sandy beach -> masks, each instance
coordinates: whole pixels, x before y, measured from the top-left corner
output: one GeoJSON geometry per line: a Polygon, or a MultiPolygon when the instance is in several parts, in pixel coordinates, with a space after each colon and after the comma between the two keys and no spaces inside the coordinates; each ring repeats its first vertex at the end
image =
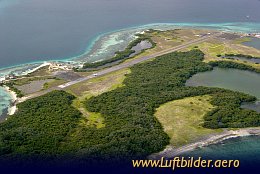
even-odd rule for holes
{"type": "Polygon", "coordinates": [[[160,159],[161,157],[170,158],[183,154],[183,153],[191,151],[195,149],[200,148],[213,144],[219,143],[225,140],[233,138],[248,136],[256,135],[260,135],[260,128],[242,128],[244,129],[232,130],[224,130],[224,132],[216,135],[210,135],[201,140],[197,141],[198,142],[188,144],[184,146],[176,148],[177,147],[170,146],[170,145],[166,147],[166,149],[161,152],[154,154],[151,155],[147,158],[152,159],[160,159]]]}
{"type": "Polygon", "coordinates": [[[11,105],[8,109],[8,115],[12,115],[16,112],[17,108],[16,106],[17,96],[15,92],[11,90],[10,89],[9,87],[5,86],[4,85],[4,89],[9,93],[10,93],[11,97],[12,97],[12,101],[11,105]]]}
{"type": "MultiPolygon", "coordinates": [[[[16,104],[19,103],[20,99],[18,98],[16,93],[14,91],[10,90],[11,89],[7,86],[3,86],[4,89],[11,95],[12,101],[9,107],[8,109],[7,107],[7,113],[5,114],[3,114],[3,116],[2,120],[6,120],[8,115],[14,115],[17,110],[16,104]]],[[[26,75],[34,72],[38,70],[43,67],[51,65],[51,63],[47,62],[45,62],[43,63],[37,67],[31,70],[29,70],[21,74],[22,75],[26,75]]],[[[0,82],[3,81],[7,80],[6,79],[5,77],[0,77],[0,82]]],[[[26,100],[25,96],[21,101],[25,101],[26,100]]]]}

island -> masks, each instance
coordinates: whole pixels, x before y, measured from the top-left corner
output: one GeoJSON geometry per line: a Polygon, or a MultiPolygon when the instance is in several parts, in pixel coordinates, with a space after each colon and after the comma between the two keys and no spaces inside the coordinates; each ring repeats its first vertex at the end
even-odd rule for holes
{"type": "Polygon", "coordinates": [[[133,159],[171,157],[193,149],[215,143],[231,137],[260,134],[260,114],[258,110],[242,106],[246,103],[256,104],[260,97],[246,90],[247,85],[242,90],[217,86],[197,85],[188,85],[187,81],[197,74],[211,72],[217,68],[244,71],[253,74],[254,78],[260,79],[260,50],[242,44],[252,37],[242,33],[233,33],[204,29],[190,29],[160,30],[149,29],[138,35],[124,50],[116,52],[114,57],[94,63],[87,62],[77,67],[64,63],[48,63],[23,76],[16,76],[10,75],[1,81],[2,86],[17,94],[13,104],[15,111],[5,116],[0,125],[0,162],[21,161],[29,164],[36,161],[40,163],[48,161],[50,165],[58,161],[64,164],[78,162],[83,165],[97,163],[127,163],[133,159]]]}

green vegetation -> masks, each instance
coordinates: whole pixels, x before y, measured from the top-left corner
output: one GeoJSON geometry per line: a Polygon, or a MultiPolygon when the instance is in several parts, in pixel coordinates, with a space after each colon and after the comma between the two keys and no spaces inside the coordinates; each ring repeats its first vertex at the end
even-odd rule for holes
{"type": "Polygon", "coordinates": [[[157,108],[170,101],[196,96],[208,95],[212,96],[209,102],[215,107],[210,113],[205,116],[205,122],[201,124],[207,128],[232,127],[260,126],[260,115],[254,111],[239,108],[242,102],[252,101],[256,98],[245,94],[217,88],[199,87],[186,87],[185,82],[193,75],[197,73],[212,70],[212,66],[203,62],[204,54],[199,50],[193,50],[188,52],[176,52],[164,55],[155,60],[133,66],[130,74],[128,74],[121,87],[86,100],[85,105],[88,111],[94,113],[90,119],[84,118],[80,112],[71,106],[74,97],[66,92],[60,91],[56,91],[34,99],[26,101],[18,105],[18,112],[0,125],[0,154],[4,157],[22,154],[51,156],[55,159],[60,159],[70,153],[75,158],[90,162],[104,160],[114,160],[121,161],[139,158],[143,158],[153,153],[163,150],[170,140],[167,134],[164,132],[161,124],[154,115],[157,108]],[[101,120],[100,125],[95,126],[88,121],[96,122],[101,120]]]}
{"type": "Polygon", "coordinates": [[[202,126],[204,122],[203,117],[210,111],[214,108],[210,102],[212,97],[208,95],[203,96],[189,97],[183,99],[177,100],[164,104],[157,109],[155,115],[160,122],[163,126],[164,130],[169,136],[171,138],[170,143],[171,145],[179,147],[180,146],[197,141],[206,136],[212,134],[221,132],[223,130],[215,130],[204,128],[202,126]]]}
{"type": "Polygon", "coordinates": [[[250,42],[252,39],[249,37],[242,37],[244,38],[235,39],[234,42],[236,44],[241,44],[245,42],[250,42]]]}
{"type": "MultiPolygon", "coordinates": [[[[259,50],[239,44],[235,44],[231,42],[222,41],[216,38],[211,38],[210,40],[199,44],[194,45],[189,47],[189,49],[184,49],[186,50],[190,50],[194,48],[194,46],[196,46],[205,53],[205,62],[214,61],[215,61],[221,57],[225,58],[225,56],[226,55],[250,55],[253,57],[259,57],[260,53],[259,50]]],[[[254,63],[247,62],[246,64],[251,65],[255,67],[258,67],[258,65],[254,63]]],[[[228,57],[226,57],[226,58],[230,58],[228,57]]]]}
{"type": "Polygon", "coordinates": [[[213,105],[217,107],[213,109],[213,110],[206,114],[204,118],[205,121],[203,125],[204,127],[209,128],[215,129],[218,128],[234,128],[255,127],[260,126],[260,114],[251,110],[245,109],[241,109],[240,106],[242,102],[248,102],[256,100],[256,98],[236,92],[226,91],[227,92],[223,92],[214,94],[211,103],[213,105]]]}
{"type": "MultiPolygon", "coordinates": [[[[129,56],[135,52],[132,48],[142,41],[147,40],[152,44],[152,48],[154,48],[156,44],[155,44],[151,38],[143,34],[137,34],[138,38],[131,42],[124,51],[119,51],[114,54],[116,54],[113,58],[106,60],[98,62],[92,63],[85,63],[83,67],[83,69],[92,68],[97,68],[104,65],[118,61],[125,60],[123,59],[129,58],[129,56]]],[[[146,50],[141,50],[144,51],[146,50]]]]}
{"type": "Polygon", "coordinates": [[[90,113],[87,119],[88,119],[87,125],[88,124],[89,126],[93,126],[97,128],[98,129],[105,127],[104,119],[100,113],[90,113]]]}
{"type": "Polygon", "coordinates": [[[238,54],[225,54],[225,57],[238,57],[250,59],[257,58],[255,59],[259,58],[260,60],[260,57],[255,57],[250,55],[238,54]]]}
{"type": "Polygon", "coordinates": [[[68,81],[65,80],[56,78],[54,79],[52,80],[54,81],[46,82],[43,86],[43,90],[51,88],[65,83],[68,81]]]}
{"type": "MultiPolygon", "coordinates": [[[[204,42],[197,45],[194,45],[196,46],[200,49],[204,51],[202,52],[206,52],[204,53],[207,54],[211,56],[214,56],[219,54],[219,55],[223,53],[224,52],[226,52],[226,50],[230,50],[222,43],[220,43],[216,41],[214,42],[204,42]]],[[[191,49],[193,48],[193,46],[191,47],[189,48],[191,49]]]]}
{"type": "Polygon", "coordinates": [[[52,79],[58,79],[58,78],[50,76],[46,76],[48,77],[26,77],[18,78],[14,80],[10,80],[10,81],[6,83],[11,83],[15,85],[20,86],[31,83],[33,81],[41,80],[52,79]]]}
{"type": "Polygon", "coordinates": [[[131,73],[129,69],[128,68],[107,74],[106,75],[91,79],[85,82],[82,82],[71,86],[67,88],[66,87],[66,91],[78,97],[81,101],[85,101],[86,98],[89,98],[93,96],[96,96],[108,91],[113,90],[119,87],[123,86],[123,82],[126,77],[126,73],[127,74],[131,73]]]}
{"type": "Polygon", "coordinates": [[[213,61],[209,62],[209,66],[210,65],[214,67],[227,68],[231,68],[243,70],[254,71],[252,72],[260,73],[260,69],[252,67],[253,66],[242,64],[243,63],[238,63],[230,61],[213,61]]]}
{"type": "Polygon", "coordinates": [[[224,44],[212,44],[212,46],[208,48],[208,49],[210,53],[219,54],[223,52],[223,50],[225,50],[226,49],[224,44]]]}
{"type": "MultiPolygon", "coordinates": [[[[222,115],[216,123],[212,118],[211,122],[207,121],[203,126],[207,128],[232,127],[260,126],[260,122],[255,118],[259,118],[259,114],[254,111],[246,110],[240,108],[240,103],[248,101],[254,101],[255,97],[240,93],[217,88],[195,87],[185,87],[186,80],[194,74],[204,71],[211,70],[211,67],[202,62],[203,58],[203,53],[197,49],[186,53],[173,53],[162,56],[153,61],[138,65],[131,68],[132,73],[127,78],[124,83],[126,86],[90,99],[86,102],[87,109],[93,112],[99,112],[104,116],[106,121],[116,117],[116,116],[122,119],[135,117],[135,115],[141,116],[137,113],[142,113],[142,122],[148,124],[150,119],[153,118],[153,114],[155,109],[166,102],[190,96],[204,95],[208,94],[212,95],[212,99],[211,103],[219,110],[223,112],[227,110],[234,110],[233,114],[236,115],[244,114],[242,119],[239,120],[237,125],[237,120],[233,119],[229,119],[229,124],[223,124],[220,119],[227,119],[228,115],[222,115]],[[219,98],[229,101],[230,105],[220,105],[217,103],[213,103],[219,98]],[[236,105],[232,105],[233,102],[236,102],[236,105]],[[134,111],[130,110],[135,107],[134,111]],[[256,122],[251,122],[256,119],[256,122]]],[[[210,115],[214,118],[214,113],[210,115]]],[[[134,120],[140,120],[139,117],[134,120]]]]}
{"type": "Polygon", "coordinates": [[[5,155],[38,155],[53,156],[58,154],[62,152],[61,145],[65,140],[66,136],[75,128],[80,117],[80,112],[70,106],[74,97],[74,96],[62,91],[55,91],[46,95],[33,99],[29,100],[18,105],[18,112],[14,115],[9,117],[9,119],[5,122],[0,124],[0,153],[2,157],[5,155]]]}
{"type": "Polygon", "coordinates": [[[15,84],[11,82],[8,83],[2,84],[0,85],[3,85],[8,86],[10,90],[16,93],[17,97],[21,98],[22,97],[25,95],[21,92],[23,91],[21,91],[14,86],[15,84]]]}
{"type": "Polygon", "coordinates": [[[66,91],[78,97],[77,98],[77,99],[73,101],[73,106],[79,110],[83,115],[86,118],[85,121],[88,126],[95,127],[99,129],[100,128],[104,127],[105,125],[104,119],[100,113],[96,113],[90,112],[86,109],[84,104],[86,99],[87,99],[93,96],[97,96],[105,92],[107,92],[123,86],[123,82],[126,74],[130,73],[130,69],[126,68],[103,76],[92,79],[88,81],[77,84],[70,87],[66,89],[66,91]]]}

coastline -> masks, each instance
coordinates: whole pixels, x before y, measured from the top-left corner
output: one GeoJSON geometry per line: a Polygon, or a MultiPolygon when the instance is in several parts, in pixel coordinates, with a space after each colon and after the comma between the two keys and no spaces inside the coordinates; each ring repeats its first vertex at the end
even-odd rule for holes
{"type": "MultiPolygon", "coordinates": [[[[183,29],[202,29],[213,30],[221,31],[227,33],[236,33],[242,36],[246,36],[253,27],[251,23],[244,23],[239,29],[236,25],[236,23],[220,23],[219,25],[215,24],[191,23],[155,23],[151,24],[130,27],[116,30],[101,34],[96,37],[92,41],[88,46],[84,53],[80,55],[69,58],[65,58],[60,60],[55,60],[55,59],[36,63],[40,65],[33,68],[22,71],[21,75],[25,75],[36,71],[42,67],[52,64],[51,62],[63,62],[65,63],[69,61],[79,64],[90,54],[99,54],[98,46],[100,47],[109,40],[103,39],[114,35],[116,36],[120,35],[118,33],[130,32],[127,34],[131,35],[135,33],[141,33],[150,28],[158,30],[183,29]]],[[[16,103],[19,102],[24,101],[25,98],[17,99],[17,96],[15,92],[10,90],[8,87],[4,87],[8,93],[10,93],[12,100],[11,104],[8,108],[7,114],[2,115],[12,115],[16,112],[17,108],[16,107],[16,103]]],[[[258,24],[255,29],[257,33],[260,28],[260,23],[255,23],[258,24]]],[[[0,81],[5,80],[4,76],[0,75],[0,81]]],[[[35,65],[35,61],[34,63],[28,63],[25,65],[35,65]]],[[[18,67],[18,65],[8,68],[11,69],[18,67]]],[[[6,68],[0,68],[0,71],[4,71],[6,68]]],[[[122,44],[120,41],[114,44],[122,44]]],[[[14,70],[9,72],[16,72],[14,70]]],[[[23,65],[19,65],[21,68],[23,65]]],[[[253,37],[255,36],[250,36],[253,37]]]]}
{"type": "Polygon", "coordinates": [[[229,130],[225,129],[224,132],[223,132],[219,134],[209,135],[201,139],[196,142],[185,145],[177,148],[173,146],[170,145],[168,146],[162,151],[158,153],[148,156],[149,159],[159,159],[163,157],[166,158],[171,158],[194,150],[198,148],[202,148],[213,144],[217,144],[229,139],[241,137],[250,136],[259,136],[260,134],[260,127],[256,127],[254,128],[244,128],[236,130],[229,130]]]}
{"type": "Polygon", "coordinates": [[[2,114],[0,116],[0,123],[4,122],[7,118],[8,116],[8,108],[6,108],[2,110],[2,114]]]}
{"type": "Polygon", "coordinates": [[[3,87],[10,95],[12,99],[11,103],[7,110],[6,116],[4,116],[6,120],[7,118],[7,116],[14,115],[17,110],[16,104],[18,97],[17,99],[17,95],[14,91],[10,90],[10,88],[6,86],[3,86],[3,87]]]}
{"type": "MultiPolygon", "coordinates": [[[[221,31],[227,33],[234,33],[239,34],[242,36],[246,36],[253,33],[259,33],[260,29],[260,23],[242,23],[240,27],[237,27],[237,23],[221,23],[217,24],[213,23],[151,23],[153,24],[148,24],[135,26],[131,26],[126,28],[119,29],[108,32],[102,33],[96,36],[87,47],[83,53],[79,55],[73,57],[61,59],[59,60],[55,59],[46,61],[38,62],[33,62],[20,65],[15,65],[10,67],[4,68],[0,68],[0,82],[3,81],[8,74],[13,73],[19,72],[18,76],[28,74],[38,70],[42,67],[52,64],[52,62],[56,62],[67,63],[69,62],[75,65],[82,64],[83,60],[94,54],[99,54],[103,52],[98,50],[104,46],[109,39],[110,37],[115,38],[113,37],[119,36],[127,32],[129,36],[134,34],[143,32],[148,29],[164,30],[177,29],[199,29],[214,30],[221,31]],[[29,66],[34,66],[33,68],[29,68],[29,66]],[[26,66],[23,70],[23,66],[26,66]],[[257,24],[255,26],[252,24],[257,24]],[[20,67],[17,69],[15,68],[20,67]]],[[[16,107],[17,97],[15,93],[8,88],[6,88],[6,91],[9,92],[13,99],[12,105],[8,109],[8,115],[12,115],[16,112],[16,107]]],[[[120,41],[117,43],[112,43],[110,44],[120,45],[124,44],[120,41]]],[[[256,36],[251,35],[252,38],[256,36]]],[[[103,54],[107,54],[104,51],[103,54]]]]}
{"type": "MultiPolygon", "coordinates": [[[[168,146],[164,151],[157,154],[152,155],[151,158],[158,158],[162,156],[168,158],[178,155],[200,148],[208,146],[212,144],[216,144],[224,141],[228,139],[240,137],[255,135],[260,135],[260,128],[247,128],[249,129],[229,130],[224,130],[224,132],[220,134],[213,134],[209,135],[203,139],[200,140],[194,143],[189,144],[178,148],[176,148],[172,146],[168,146]]],[[[8,109],[5,109],[6,116],[4,116],[3,121],[6,120],[9,115],[14,115],[17,110],[16,104],[23,99],[17,99],[17,96],[15,92],[10,90],[9,87],[3,87],[11,94],[12,98],[12,102],[8,109]]],[[[31,71],[35,71],[44,65],[40,65],[40,66],[31,71]]],[[[0,122],[2,121],[1,119],[0,122]]]]}
{"type": "MultiPolygon", "coordinates": [[[[101,51],[111,46],[106,44],[107,40],[109,42],[112,40],[106,39],[114,35],[125,33],[139,33],[148,29],[166,30],[173,29],[199,29],[216,30],[229,33],[235,33],[246,34],[259,33],[260,29],[260,23],[256,22],[257,23],[250,23],[246,22],[240,23],[235,22],[233,23],[155,23],[132,26],[125,28],[116,29],[108,32],[99,33],[89,42],[84,50],[81,54],[70,57],[66,57],[57,59],[52,59],[43,61],[39,61],[24,63],[19,65],[15,65],[8,67],[4,67],[0,68],[0,71],[10,70],[10,72],[15,72],[17,67],[32,66],[36,64],[43,64],[47,62],[57,62],[66,63],[70,62],[76,65],[82,64],[82,62],[88,60],[92,59],[93,55],[100,57],[101,54],[107,54],[101,51]],[[239,28],[238,26],[239,23],[239,28]]],[[[120,42],[118,43],[112,43],[112,45],[117,46],[123,43],[120,42]]],[[[99,60],[93,60],[89,62],[94,62],[99,60]]],[[[0,78],[2,74],[4,74],[0,73],[0,78]]],[[[113,50],[116,51],[118,50],[113,50]]]]}

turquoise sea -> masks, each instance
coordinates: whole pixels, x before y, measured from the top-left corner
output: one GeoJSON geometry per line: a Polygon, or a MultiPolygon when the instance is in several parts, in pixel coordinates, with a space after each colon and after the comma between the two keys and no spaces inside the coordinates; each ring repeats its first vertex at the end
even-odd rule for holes
{"type": "Polygon", "coordinates": [[[1,114],[2,116],[6,114],[7,114],[8,108],[11,104],[12,100],[11,96],[5,89],[1,88],[0,89],[0,100],[1,98],[0,103],[0,122],[1,120],[1,114]]]}
{"type": "MultiPolygon", "coordinates": [[[[83,61],[93,62],[98,60],[110,58],[116,51],[122,49],[126,46],[129,41],[133,39],[133,34],[150,28],[161,29],[169,29],[185,27],[194,27],[216,29],[225,31],[251,33],[254,32],[260,32],[260,14],[259,10],[260,4],[260,0],[216,0],[212,1],[206,0],[147,0],[143,1],[137,0],[72,0],[0,0],[0,78],[6,74],[11,73],[15,73],[20,74],[39,65],[45,61],[70,61],[76,64],[83,61]]],[[[254,153],[259,153],[260,142],[257,137],[247,137],[226,141],[227,146],[219,144],[207,147],[194,152],[207,155],[220,155],[224,157],[229,157],[230,152],[248,160],[254,153]],[[227,144],[232,143],[232,148],[227,144]]],[[[0,116],[4,110],[10,103],[10,96],[0,87],[0,116]]],[[[260,162],[260,155],[254,156],[260,162]]]]}

